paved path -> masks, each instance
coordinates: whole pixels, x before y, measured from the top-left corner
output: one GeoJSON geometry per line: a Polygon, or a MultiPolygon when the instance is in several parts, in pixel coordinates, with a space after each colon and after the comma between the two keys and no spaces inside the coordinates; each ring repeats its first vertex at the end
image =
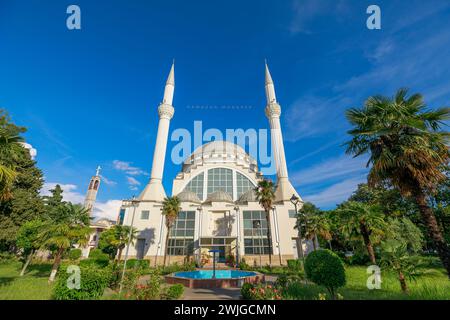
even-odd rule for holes
{"type": "Polygon", "coordinates": [[[198,289],[185,288],[185,291],[183,297],[184,300],[236,300],[240,299],[241,294],[240,293],[240,288],[216,288],[212,289],[196,288],[198,289]]]}

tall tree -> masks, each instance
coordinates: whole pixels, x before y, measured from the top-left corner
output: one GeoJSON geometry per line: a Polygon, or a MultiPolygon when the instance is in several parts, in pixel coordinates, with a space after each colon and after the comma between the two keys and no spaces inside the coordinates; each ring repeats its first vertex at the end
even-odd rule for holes
{"type": "Polygon", "coordinates": [[[171,230],[181,210],[180,204],[180,200],[175,196],[173,197],[169,197],[165,198],[163,202],[162,213],[165,217],[165,222],[167,230],[165,244],[165,249],[164,256],[163,265],[166,266],[166,260],[169,244],[169,239],[171,230]]]}
{"type": "MultiPolygon", "coordinates": [[[[122,254],[123,250],[130,241],[130,226],[116,225],[105,231],[100,234],[99,245],[99,249],[111,256],[116,257],[117,261],[120,261],[122,254]]],[[[137,231],[134,227],[131,233],[131,245],[137,237],[137,231]]]]}
{"type": "Polygon", "coordinates": [[[40,244],[42,248],[48,249],[54,251],[54,261],[49,279],[49,282],[53,282],[59,267],[63,255],[65,251],[75,245],[83,246],[87,244],[91,230],[88,225],[89,221],[88,211],[83,207],[79,205],[72,205],[71,203],[67,203],[64,211],[69,213],[65,218],[58,221],[48,220],[45,223],[41,228],[37,236],[36,242],[40,244]]]}
{"type": "Polygon", "coordinates": [[[323,212],[313,204],[309,202],[305,202],[302,207],[299,211],[297,218],[296,229],[304,225],[304,232],[305,238],[312,241],[314,250],[316,250],[317,243],[316,242],[317,237],[320,237],[327,241],[331,240],[330,225],[326,214],[323,212]]]}
{"type": "Polygon", "coordinates": [[[25,273],[27,268],[31,262],[35,252],[39,249],[40,245],[38,242],[38,236],[41,229],[45,224],[45,222],[38,220],[32,220],[25,223],[20,227],[17,238],[17,245],[22,251],[22,255],[24,259],[24,263],[21,271],[20,276],[23,276],[25,273]]]}
{"type": "MultiPolygon", "coordinates": [[[[272,244],[271,227],[270,212],[273,206],[273,202],[275,198],[275,186],[272,180],[264,179],[259,181],[255,189],[256,198],[261,206],[265,212],[267,224],[267,236],[269,247],[269,266],[272,267],[272,244]]],[[[281,256],[280,258],[280,265],[281,263],[281,256]]]]}
{"type": "Polygon", "coordinates": [[[337,208],[335,212],[338,213],[341,224],[340,228],[343,233],[349,237],[356,235],[360,235],[362,238],[370,259],[373,264],[376,264],[376,260],[375,255],[372,237],[374,235],[381,235],[385,227],[384,217],[379,207],[358,202],[350,201],[344,203],[337,208]]]}
{"type": "Polygon", "coordinates": [[[361,109],[355,108],[349,109],[346,114],[347,118],[354,128],[348,132],[354,138],[347,143],[347,153],[352,154],[356,157],[366,153],[370,155],[368,166],[372,164],[368,179],[369,185],[374,186],[387,182],[394,186],[405,196],[412,196],[417,204],[424,223],[449,277],[450,277],[450,248],[444,238],[435,216],[428,202],[428,197],[435,192],[438,185],[447,178],[443,171],[443,167],[448,165],[450,154],[447,146],[449,133],[440,129],[445,120],[450,119],[450,108],[442,108],[435,110],[427,110],[420,93],[408,96],[406,89],[399,89],[393,98],[378,96],[370,97],[361,109]]]}
{"type": "MultiPolygon", "coordinates": [[[[0,199],[0,250],[14,250],[18,230],[25,222],[41,218],[44,212],[43,205],[39,192],[43,184],[43,176],[41,171],[36,167],[35,162],[31,157],[28,149],[24,148],[23,144],[17,143],[20,139],[14,138],[15,143],[9,144],[7,148],[0,147],[0,165],[15,171],[15,177],[9,188],[10,197],[0,199]]],[[[9,137],[18,137],[26,131],[24,127],[19,127],[12,123],[4,111],[0,110],[0,130],[9,137]]]]}

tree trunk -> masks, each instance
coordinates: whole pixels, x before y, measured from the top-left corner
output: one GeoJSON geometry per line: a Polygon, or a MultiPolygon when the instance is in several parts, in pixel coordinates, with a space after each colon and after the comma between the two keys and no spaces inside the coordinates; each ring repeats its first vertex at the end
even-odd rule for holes
{"type": "Polygon", "coordinates": [[[26,261],[21,271],[20,276],[23,276],[24,275],[27,268],[31,261],[34,254],[34,250],[32,250],[28,256],[26,261]]]}
{"type": "Polygon", "coordinates": [[[312,237],[313,247],[313,251],[316,251],[316,242],[315,239],[316,241],[315,237],[312,237]]]}
{"type": "Polygon", "coordinates": [[[366,225],[362,222],[360,224],[360,230],[363,237],[364,243],[366,247],[371,261],[374,265],[376,264],[376,260],[372,243],[370,239],[370,234],[368,230],[366,225]]]}
{"type": "Polygon", "coordinates": [[[271,232],[270,215],[270,210],[266,211],[267,230],[267,235],[269,247],[269,266],[272,267],[272,241],[271,232]]]}
{"type": "Polygon", "coordinates": [[[400,270],[399,275],[399,279],[401,287],[401,289],[403,293],[407,293],[408,291],[407,284],[404,276],[402,272],[400,270]]]}
{"type": "Polygon", "coordinates": [[[166,264],[166,261],[168,249],[169,240],[170,232],[170,228],[167,228],[167,232],[165,241],[164,256],[163,265],[165,268],[166,264]]]}
{"type": "Polygon", "coordinates": [[[123,248],[119,247],[121,248],[118,248],[118,255],[117,258],[119,264],[121,259],[123,248]]]}
{"type": "Polygon", "coordinates": [[[447,275],[450,279],[450,249],[443,236],[441,231],[438,226],[435,216],[430,207],[428,206],[424,192],[417,187],[413,195],[418,206],[422,217],[423,221],[427,227],[430,236],[433,242],[434,247],[437,249],[439,257],[442,262],[444,267],[447,271],[447,275]]]}
{"type": "Polygon", "coordinates": [[[54,281],[58,270],[59,265],[61,261],[62,255],[64,251],[64,248],[59,248],[56,254],[54,262],[52,268],[50,276],[48,282],[50,283],[54,281]]]}

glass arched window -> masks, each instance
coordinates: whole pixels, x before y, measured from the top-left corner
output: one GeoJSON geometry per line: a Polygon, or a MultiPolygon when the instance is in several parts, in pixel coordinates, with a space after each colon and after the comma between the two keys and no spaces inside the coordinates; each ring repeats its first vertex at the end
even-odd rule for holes
{"type": "Polygon", "coordinates": [[[207,193],[210,194],[217,191],[223,191],[233,195],[233,183],[232,178],[233,174],[231,169],[221,168],[216,168],[208,170],[207,193]]]}
{"type": "Polygon", "coordinates": [[[203,198],[203,187],[204,177],[204,173],[201,173],[195,177],[189,182],[185,188],[185,190],[190,191],[191,191],[197,194],[198,197],[201,201],[203,198]]]}
{"type": "Polygon", "coordinates": [[[240,173],[238,172],[236,172],[236,180],[237,196],[238,200],[239,198],[242,194],[255,187],[255,185],[246,177],[240,173]]]}

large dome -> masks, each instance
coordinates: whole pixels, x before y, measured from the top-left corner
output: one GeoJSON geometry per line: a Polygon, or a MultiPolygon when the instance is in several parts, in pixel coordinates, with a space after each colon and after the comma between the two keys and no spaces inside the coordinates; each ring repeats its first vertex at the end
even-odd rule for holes
{"type": "Polygon", "coordinates": [[[207,143],[199,147],[184,161],[182,171],[185,172],[189,172],[194,167],[200,166],[204,164],[208,164],[215,163],[219,164],[228,163],[232,163],[246,167],[247,167],[252,171],[258,171],[257,165],[257,161],[253,158],[241,147],[235,144],[225,141],[212,141],[214,142],[207,143]]]}

